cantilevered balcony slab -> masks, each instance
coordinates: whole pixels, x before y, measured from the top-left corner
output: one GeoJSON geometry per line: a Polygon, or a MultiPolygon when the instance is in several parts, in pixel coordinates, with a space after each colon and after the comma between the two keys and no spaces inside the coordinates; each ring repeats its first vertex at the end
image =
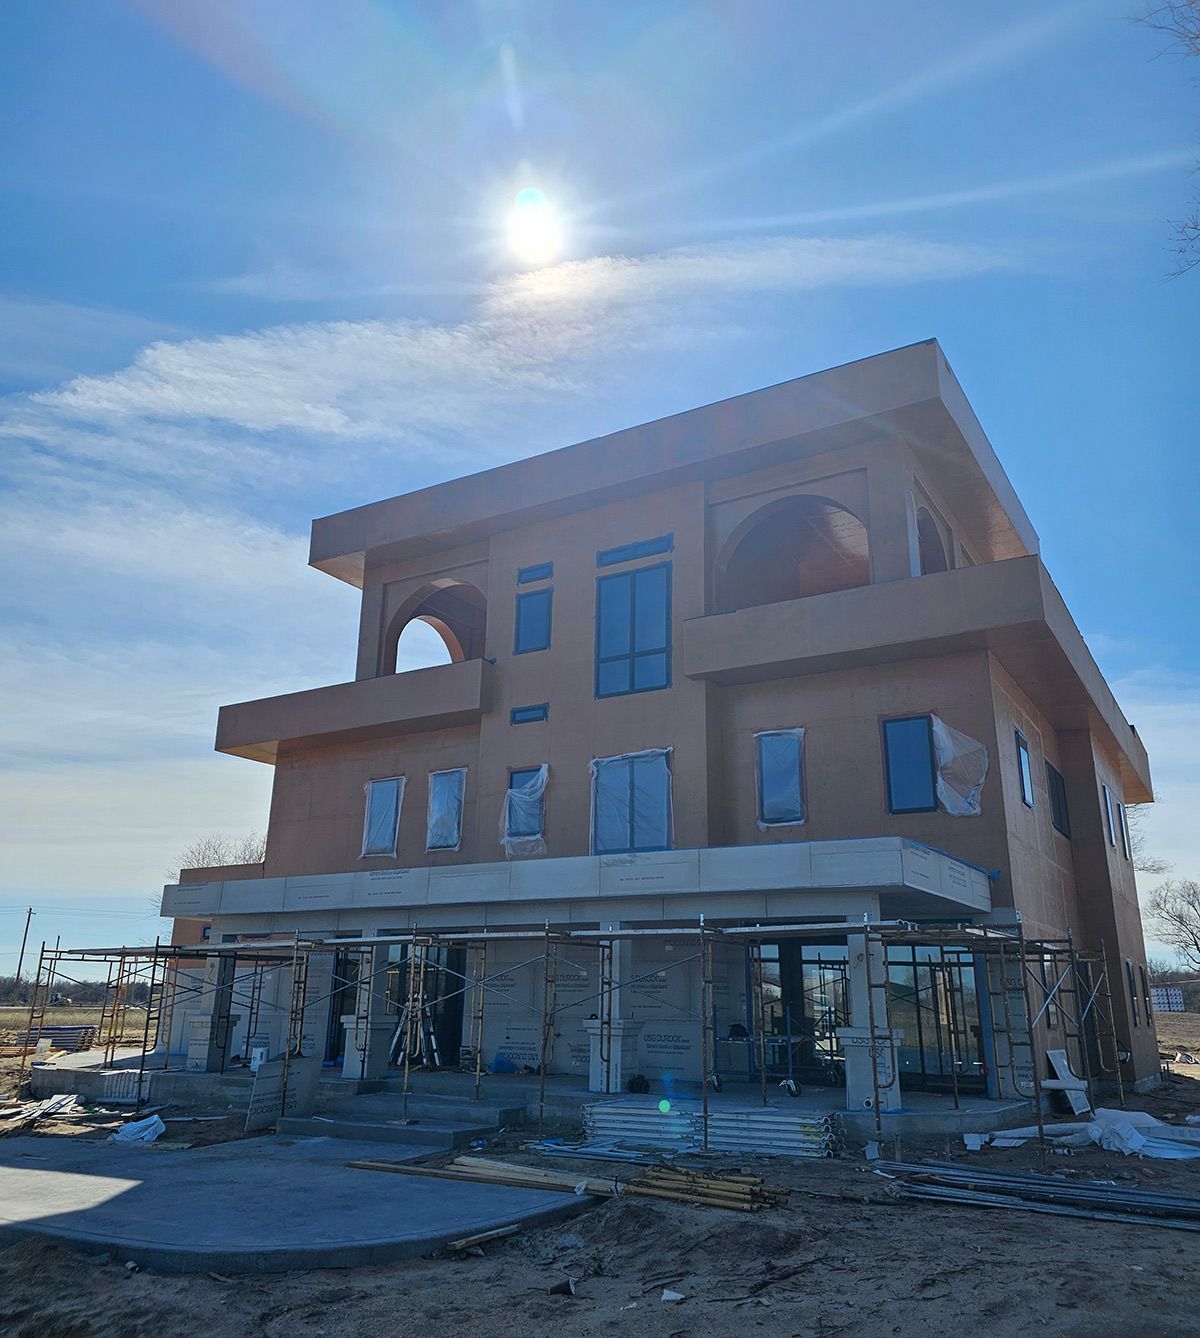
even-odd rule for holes
{"type": "Polygon", "coordinates": [[[447,728],[477,722],[488,707],[489,665],[483,660],[471,660],[224,706],[219,713],[215,750],[274,764],[281,748],[352,742],[447,728]]]}
{"type": "Polygon", "coordinates": [[[943,919],[985,914],[993,908],[988,873],[947,853],[894,836],[833,841],[801,842],[425,867],[350,871],[326,874],[173,885],[164,889],[162,915],[219,918],[234,930],[240,916],[256,916],[255,932],[290,932],[288,919],[265,921],[260,918],[320,912],[338,929],[361,927],[363,911],[387,909],[397,926],[415,914],[428,924],[507,926],[554,921],[588,923],[626,918],[645,922],[730,920],[861,915],[864,908],[887,917],[943,919]]]}
{"type": "Polygon", "coordinates": [[[1058,729],[1097,729],[1107,734],[1121,755],[1124,794],[1131,803],[1151,800],[1149,763],[1142,742],[1122,713],[1039,557],[1035,555],[692,619],[684,623],[681,660],[686,676],[728,685],[827,672],[979,649],[991,650],[1017,682],[1033,696],[1058,729]]]}

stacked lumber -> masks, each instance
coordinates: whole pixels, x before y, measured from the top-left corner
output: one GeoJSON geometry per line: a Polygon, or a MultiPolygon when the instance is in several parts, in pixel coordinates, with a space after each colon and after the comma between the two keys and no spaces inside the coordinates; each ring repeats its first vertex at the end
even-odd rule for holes
{"type": "Polygon", "coordinates": [[[441,1167],[420,1166],[409,1163],[382,1161],[352,1161],[346,1164],[351,1168],[414,1176],[469,1181],[582,1195],[610,1196],[618,1190],[615,1184],[607,1180],[579,1176],[569,1171],[557,1171],[476,1157],[460,1156],[448,1165],[441,1167]]]}
{"type": "Polygon", "coordinates": [[[647,1170],[625,1186],[624,1193],[707,1206],[721,1207],[743,1211],[755,1211],[784,1204],[790,1192],[789,1188],[767,1185],[760,1177],[747,1174],[718,1174],[690,1171],[683,1168],[663,1166],[647,1170]]]}

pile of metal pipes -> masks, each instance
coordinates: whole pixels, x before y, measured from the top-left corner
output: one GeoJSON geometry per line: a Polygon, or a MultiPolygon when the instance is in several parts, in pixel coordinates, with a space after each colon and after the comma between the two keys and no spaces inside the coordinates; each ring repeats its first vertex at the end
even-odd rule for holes
{"type": "Polygon", "coordinates": [[[1200,1231],[1200,1199],[1140,1188],[1123,1188],[1110,1182],[1073,1180],[1058,1176],[988,1170],[936,1162],[911,1163],[880,1161],[875,1164],[876,1171],[897,1181],[895,1192],[898,1197],[993,1208],[1002,1208],[1200,1231]]]}

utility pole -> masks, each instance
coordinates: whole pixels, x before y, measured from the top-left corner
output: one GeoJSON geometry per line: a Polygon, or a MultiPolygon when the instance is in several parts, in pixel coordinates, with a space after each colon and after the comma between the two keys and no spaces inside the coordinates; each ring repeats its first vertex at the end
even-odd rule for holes
{"type": "Polygon", "coordinates": [[[30,906],[28,909],[13,988],[13,1005],[19,1004],[19,990],[24,957],[30,924],[34,909],[30,906]]]}

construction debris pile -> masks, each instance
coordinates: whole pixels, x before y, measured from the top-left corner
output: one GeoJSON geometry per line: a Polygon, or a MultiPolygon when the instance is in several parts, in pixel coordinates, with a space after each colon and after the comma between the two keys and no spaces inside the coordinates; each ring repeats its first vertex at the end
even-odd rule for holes
{"type": "Polygon", "coordinates": [[[880,1161],[876,1166],[876,1173],[896,1180],[895,1197],[952,1203],[987,1208],[1024,1210],[1042,1213],[1200,1231],[1200,1199],[1138,1188],[1122,1188],[1110,1180],[1075,1180],[1060,1176],[992,1171],[934,1161],[914,1163],[880,1161]]]}
{"type": "Polygon", "coordinates": [[[967,1150],[976,1151],[988,1145],[1000,1148],[1019,1148],[1028,1140],[1043,1137],[1050,1147],[1066,1151],[1096,1147],[1125,1154],[1167,1160],[1200,1160],[1200,1124],[1194,1123],[1197,1117],[1191,1115],[1184,1125],[1172,1124],[1141,1111],[1099,1108],[1091,1119],[1084,1122],[1066,1122],[1044,1126],[1041,1131],[1036,1127],[1009,1129],[987,1134],[966,1133],[963,1137],[967,1150]]]}

